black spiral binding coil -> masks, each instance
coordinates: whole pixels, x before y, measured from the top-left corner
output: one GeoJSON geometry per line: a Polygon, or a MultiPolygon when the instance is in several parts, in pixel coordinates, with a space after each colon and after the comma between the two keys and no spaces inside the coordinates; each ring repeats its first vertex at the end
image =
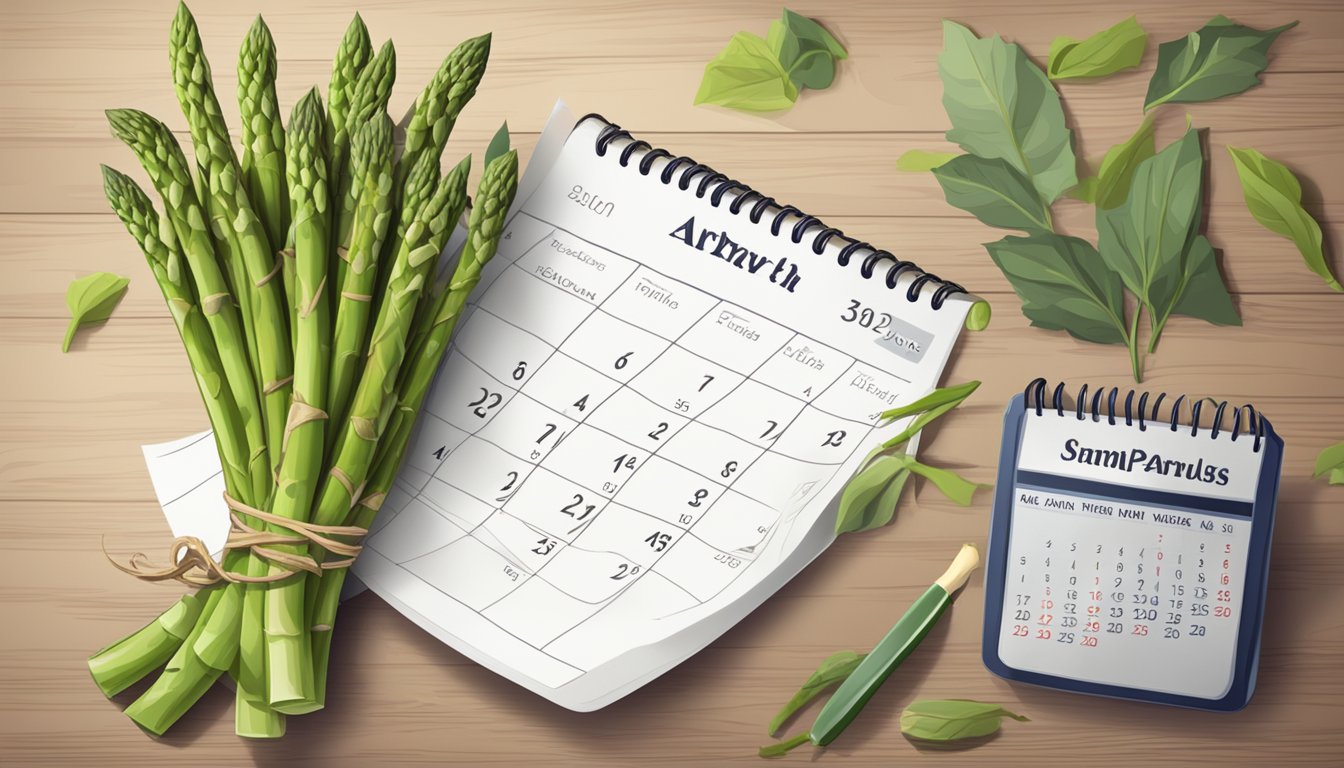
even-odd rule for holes
{"type": "MultiPolygon", "coordinates": [[[[1095,391],[1089,405],[1087,399],[1088,387],[1085,383],[1079,390],[1071,414],[1066,414],[1064,399],[1065,383],[1059,382],[1050,398],[1050,405],[1046,406],[1047,381],[1043,378],[1037,378],[1027,385],[1024,395],[1026,407],[1034,407],[1037,416],[1041,416],[1047,408],[1054,410],[1062,417],[1070,415],[1082,421],[1089,413],[1093,421],[1100,421],[1104,416],[1110,425],[1115,425],[1120,415],[1117,410],[1117,399],[1121,389],[1112,387],[1106,395],[1105,414],[1101,408],[1101,400],[1107,389],[1101,387],[1095,391]]],[[[1137,407],[1134,401],[1137,392],[1130,389],[1125,397],[1122,415],[1126,426],[1133,426],[1136,420],[1141,431],[1146,431],[1149,422],[1159,423],[1159,409],[1167,394],[1158,392],[1150,410],[1147,406],[1150,394],[1145,391],[1138,395],[1137,407]]],[[[1241,434],[1243,412],[1249,412],[1247,419],[1247,433],[1253,437],[1253,452],[1259,452],[1266,432],[1263,415],[1258,414],[1252,405],[1247,404],[1234,409],[1230,439],[1235,442],[1241,434]]],[[[1230,403],[1223,401],[1218,403],[1211,424],[1206,430],[1212,440],[1220,435],[1223,418],[1230,403]]],[[[1173,433],[1182,427],[1179,423],[1181,407],[1187,397],[1182,393],[1172,404],[1167,423],[1173,433]]],[[[1190,435],[1197,436],[1200,430],[1200,414],[1206,399],[1196,399],[1190,408],[1190,435]]]]}
{"type": "Polygon", "coordinates": [[[675,184],[683,191],[689,191],[695,181],[695,196],[702,199],[708,193],[710,205],[718,208],[727,194],[738,193],[729,205],[728,211],[736,216],[751,202],[748,217],[753,224],[760,224],[768,211],[776,209],[769,227],[773,236],[779,236],[786,222],[792,217],[798,217],[788,235],[794,244],[801,244],[814,227],[819,229],[812,236],[811,250],[822,256],[828,243],[835,238],[845,241],[836,259],[843,268],[860,251],[866,252],[859,271],[864,279],[872,278],[879,264],[889,260],[885,281],[889,289],[896,289],[899,278],[908,271],[916,275],[905,292],[907,301],[916,302],[926,285],[937,284],[929,306],[939,310],[950,295],[967,292],[962,286],[921,269],[916,263],[899,259],[889,252],[847,236],[839,229],[827,226],[820,220],[791,205],[781,204],[746,185],[686,156],[674,156],[668,151],[632,137],[630,133],[596,113],[590,113],[577,121],[576,127],[592,117],[605,123],[595,142],[596,155],[604,158],[612,143],[622,139],[632,139],[621,149],[619,164],[627,168],[636,152],[645,151],[636,168],[641,175],[649,176],[656,160],[668,158],[658,178],[665,185],[675,184]]]}

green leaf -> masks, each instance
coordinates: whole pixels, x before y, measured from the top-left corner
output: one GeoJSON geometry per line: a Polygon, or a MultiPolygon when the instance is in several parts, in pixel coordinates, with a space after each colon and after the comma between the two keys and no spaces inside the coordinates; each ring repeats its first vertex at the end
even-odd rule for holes
{"type": "Polygon", "coordinates": [[[896,164],[897,170],[907,172],[920,172],[932,170],[959,156],[955,153],[936,152],[914,149],[905,152],[898,159],[896,164]]]}
{"type": "Polygon", "coordinates": [[[1154,310],[1159,328],[1170,314],[1199,318],[1216,325],[1240,326],[1242,322],[1220,273],[1213,247],[1203,235],[1195,235],[1183,253],[1180,272],[1170,276],[1163,282],[1155,285],[1154,310]]]}
{"type": "Polygon", "coordinates": [[[1234,23],[1225,17],[1218,16],[1208,22],[1203,28],[1180,39],[1162,43],[1159,47],[1156,69],[1150,81],[1144,107],[1145,111],[1166,102],[1197,103],[1243,92],[1259,83],[1259,74],[1268,66],[1268,50],[1281,33],[1297,25],[1297,21],[1267,30],[1259,30],[1234,23]]]}
{"type": "Polygon", "coordinates": [[[944,47],[938,61],[944,89],[943,104],[953,127],[946,136],[969,153],[986,158],[1002,158],[1028,178],[1046,205],[1077,183],[1071,131],[1067,128],[1058,94],[1045,75],[1018,46],[996,37],[980,40],[966,27],[944,20],[944,47]]]}
{"type": "Polygon", "coordinates": [[[884,455],[874,460],[849,481],[842,492],[838,508],[835,530],[837,534],[871,529],[872,505],[899,471],[905,468],[902,456],[884,455]]]}
{"type": "Polygon", "coordinates": [[[1080,182],[1080,189],[1087,185],[1089,196],[1078,198],[1095,204],[1098,208],[1109,209],[1119,206],[1127,200],[1135,171],[1139,164],[1156,154],[1153,123],[1151,118],[1146,118],[1132,136],[1125,141],[1110,148],[1102,160],[1096,177],[1091,177],[1080,182]]]}
{"type": "Polygon", "coordinates": [[[491,140],[487,147],[484,157],[483,168],[490,165],[491,161],[509,151],[510,147],[510,136],[507,121],[505,121],[498,130],[491,140]]]}
{"type": "Polygon", "coordinates": [[[694,104],[710,103],[748,112],[767,112],[789,109],[797,98],[798,90],[764,39],[746,32],[739,32],[733,36],[724,50],[706,65],[705,73],[695,99],[694,104]]]}
{"type": "Polygon", "coordinates": [[[807,679],[798,691],[771,720],[768,729],[768,735],[774,736],[787,721],[799,710],[832,686],[840,684],[853,672],[867,655],[849,651],[840,651],[826,658],[807,679]]]}
{"type": "Polygon", "coordinates": [[[827,31],[814,21],[785,9],[780,19],[771,23],[766,40],[767,45],[775,54],[778,61],[798,88],[824,89],[832,84],[836,69],[836,61],[847,57],[845,50],[827,31]]]}
{"type": "Polygon", "coordinates": [[[913,414],[923,413],[945,405],[957,406],[962,402],[980,386],[981,382],[975,380],[966,383],[937,389],[911,403],[893,408],[883,412],[877,425],[882,426],[913,414]]]}
{"type": "Polygon", "coordinates": [[[912,473],[923,477],[931,482],[946,496],[960,506],[969,506],[972,502],[975,491],[988,486],[969,481],[952,471],[927,465],[919,462],[912,457],[906,457],[907,470],[912,473]]]}
{"type": "Polygon", "coordinates": [[[1117,344],[1127,343],[1123,284],[1119,276],[1102,261],[1096,249],[1086,240],[1049,233],[1037,233],[1026,237],[1008,237],[985,246],[992,258],[1010,282],[1023,303],[1023,312],[1034,326],[1065,331],[1076,338],[1096,343],[1117,344]]]}
{"type": "Polygon", "coordinates": [[[1344,484],[1344,441],[1326,448],[1318,455],[1313,476],[1318,477],[1328,474],[1328,483],[1334,485],[1344,484]]]}
{"type": "Polygon", "coordinates": [[[782,21],[795,36],[806,44],[819,46],[824,49],[835,59],[845,60],[848,55],[846,49],[823,27],[812,19],[801,15],[785,8],[782,13],[782,21]]]}
{"type": "Polygon", "coordinates": [[[1102,78],[1125,69],[1136,67],[1140,64],[1146,46],[1147,36],[1133,15],[1127,19],[1082,41],[1065,36],[1056,38],[1050,48],[1047,70],[1050,79],[1058,80],[1077,78],[1102,78]]]}
{"type": "MultiPolygon", "coordinates": [[[[1198,226],[1202,193],[1203,158],[1197,131],[1189,128],[1184,135],[1151,158],[1140,163],[1135,171],[1130,193],[1124,203],[1110,210],[1097,210],[1098,248],[1103,260],[1120,275],[1128,289],[1146,305],[1157,306],[1151,291],[1154,284],[1167,281],[1181,272],[1183,255],[1198,226]]],[[[1180,294],[1168,285],[1163,303],[1174,303],[1180,294]]]]}
{"type": "Polygon", "coordinates": [[[67,352],[77,330],[84,325],[101,322],[107,320],[127,290],[130,279],[106,272],[100,272],[84,276],[73,281],[67,289],[66,301],[71,314],[71,318],[62,346],[63,352],[67,352]]]}
{"type": "Polygon", "coordinates": [[[963,154],[932,170],[942,188],[948,203],[970,213],[982,222],[991,226],[1028,231],[1052,229],[1049,212],[1029,180],[1010,163],[999,158],[989,159],[963,154]]]}
{"type": "Polygon", "coordinates": [[[901,732],[909,738],[931,741],[945,741],[986,736],[999,730],[1002,718],[1006,717],[1021,721],[1030,721],[1027,717],[1016,714],[999,706],[966,699],[916,701],[905,708],[900,718],[901,732]]]}
{"type": "Polygon", "coordinates": [[[1228,146],[1228,150],[1234,160],[1247,206],[1256,220],[1269,230],[1292,240],[1310,269],[1324,279],[1329,287],[1336,291],[1344,291],[1344,287],[1333,274],[1325,258],[1321,229],[1318,223],[1302,206],[1301,186],[1295,175],[1284,165],[1251,148],[1236,148],[1228,146]]]}

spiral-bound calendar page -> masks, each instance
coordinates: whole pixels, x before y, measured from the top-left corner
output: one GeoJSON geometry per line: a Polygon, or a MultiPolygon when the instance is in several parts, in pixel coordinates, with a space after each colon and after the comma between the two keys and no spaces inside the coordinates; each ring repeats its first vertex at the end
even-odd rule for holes
{"type": "Polygon", "coordinates": [[[717,206],[695,193],[705,171],[681,189],[682,167],[664,182],[665,157],[639,168],[645,152],[620,136],[599,154],[599,140],[608,124],[594,117],[578,124],[559,108],[540,142],[500,245],[462,321],[425,409],[394,493],[390,494],[354,570],[372,590],[440,639],[489,668],[572,710],[602,708],[680,662],[738,622],[833,541],[834,499],[866,453],[902,425],[876,428],[878,413],[936,387],[973,297],[942,290],[937,310],[931,299],[942,283],[925,279],[908,299],[917,269],[887,286],[887,259],[868,280],[859,274],[867,249],[842,266],[839,237],[814,250],[815,223],[796,244],[789,236],[802,215],[787,213],[773,233],[774,207],[753,223],[750,204],[731,210],[738,192],[726,190],[717,206]]]}

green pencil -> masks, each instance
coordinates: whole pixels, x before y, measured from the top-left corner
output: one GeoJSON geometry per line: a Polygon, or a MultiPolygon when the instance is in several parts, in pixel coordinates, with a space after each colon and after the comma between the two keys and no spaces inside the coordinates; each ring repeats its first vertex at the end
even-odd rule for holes
{"type": "Polygon", "coordinates": [[[890,674],[917,647],[953,600],[954,593],[962,587],[979,565],[979,553],[973,545],[965,543],[948,568],[906,612],[836,691],[823,708],[806,736],[814,745],[824,746],[830,743],[851,723],[890,674]]]}

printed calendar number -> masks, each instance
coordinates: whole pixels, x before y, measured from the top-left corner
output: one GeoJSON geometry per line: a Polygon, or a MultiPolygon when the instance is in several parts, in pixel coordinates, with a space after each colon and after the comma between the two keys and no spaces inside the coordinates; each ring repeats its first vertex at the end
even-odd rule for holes
{"type": "Polygon", "coordinates": [[[472,414],[481,419],[485,419],[493,409],[497,408],[503,401],[503,396],[496,392],[492,392],[484,387],[479,387],[480,396],[467,404],[471,410],[472,414]]]}

